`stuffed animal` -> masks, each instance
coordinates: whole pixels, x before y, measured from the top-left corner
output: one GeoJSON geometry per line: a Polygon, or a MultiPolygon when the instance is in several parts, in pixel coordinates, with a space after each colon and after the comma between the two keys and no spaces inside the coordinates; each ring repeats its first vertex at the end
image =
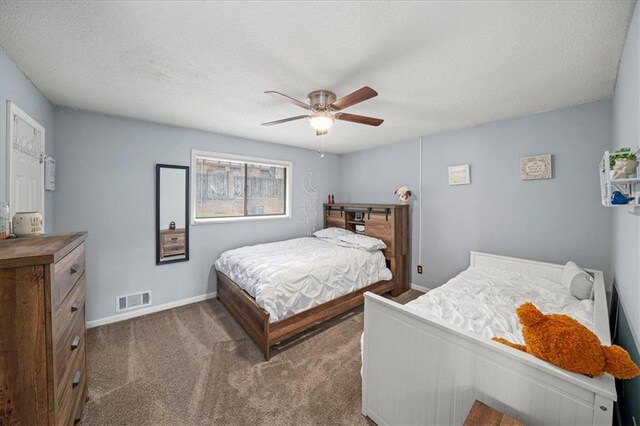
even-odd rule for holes
{"type": "Polygon", "coordinates": [[[558,314],[544,315],[533,303],[528,302],[521,305],[517,310],[517,315],[523,327],[523,335],[526,345],[514,344],[502,338],[493,338],[493,340],[528,353],[564,369],[574,372],[592,376],[597,376],[608,373],[619,379],[629,379],[640,375],[640,369],[631,359],[626,350],[617,345],[603,346],[596,335],[577,321],[569,316],[558,314]]]}

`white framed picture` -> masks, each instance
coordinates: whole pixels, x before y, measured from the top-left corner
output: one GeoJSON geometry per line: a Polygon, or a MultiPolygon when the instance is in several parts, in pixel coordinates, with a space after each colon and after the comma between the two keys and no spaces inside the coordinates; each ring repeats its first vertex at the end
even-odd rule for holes
{"type": "Polygon", "coordinates": [[[455,186],[456,185],[466,185],[470,184],[470,168],[469,164],[464,164],[460,165],[448,166],[448,173],[449,185],[455,186]]]}
{"type": "Polygon", "coordinates": [[[521,157],[520,160],[521,180],[525,180],[552,179],[552,161],[551,154],[543,154],[545,155],[540,155],[521,157]]]}

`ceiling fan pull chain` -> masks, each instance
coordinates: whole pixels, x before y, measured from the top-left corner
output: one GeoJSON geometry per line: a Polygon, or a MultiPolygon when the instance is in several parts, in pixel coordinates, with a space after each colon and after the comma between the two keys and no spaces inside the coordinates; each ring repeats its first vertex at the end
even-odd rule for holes
{"type": "Polygon", "coordinates": [[[324,135],[321,135],[321,145],[320,154],[321,158],[324,158],[324,135]]]}

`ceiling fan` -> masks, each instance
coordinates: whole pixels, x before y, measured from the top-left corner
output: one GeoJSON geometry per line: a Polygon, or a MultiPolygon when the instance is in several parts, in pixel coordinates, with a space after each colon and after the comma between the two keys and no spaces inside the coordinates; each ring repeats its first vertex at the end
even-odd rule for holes
{"type": "Polygon", "coordinates": [[[373,126],[378,126],[383,123],[383,119],[376,118],[341,112],[339,111],[374,97],[379,94],[370,87],[366,86],[338,99],[333,92],[326,90],[316,90],[308,94],[308,103],[305,103],[289,96],[276,91],[265,91],[265,94],[281,96],[286,100],[296,105],[309,111],[310,114],[297,116],[269,122],[262,123],[263,126],[269,126],[302,119],[308,119],[311,126],[315,129],[318,136],[327,134],[335,120],[339,120],[346,121],[373,126]]]}

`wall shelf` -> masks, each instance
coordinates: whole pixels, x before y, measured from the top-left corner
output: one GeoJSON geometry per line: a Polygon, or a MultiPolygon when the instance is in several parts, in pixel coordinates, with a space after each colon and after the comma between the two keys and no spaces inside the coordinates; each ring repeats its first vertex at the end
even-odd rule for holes
{"type": "Polygon", "coordinates": [[[613,152],[605,151],[599,167],[600,176],[601,198],[602,205],[606,207],[627,207],[631,213],[640,206],[639,199],[640,193],[640,187],[636,185],[640,184],[640,177],[632,177],[628,178],[612,179],[611,175],[610,156],[617,153],[613,152]],[[611,199],[614,191],[618,191],[636,198],[628,204],[612,204],[611,199]]]}

